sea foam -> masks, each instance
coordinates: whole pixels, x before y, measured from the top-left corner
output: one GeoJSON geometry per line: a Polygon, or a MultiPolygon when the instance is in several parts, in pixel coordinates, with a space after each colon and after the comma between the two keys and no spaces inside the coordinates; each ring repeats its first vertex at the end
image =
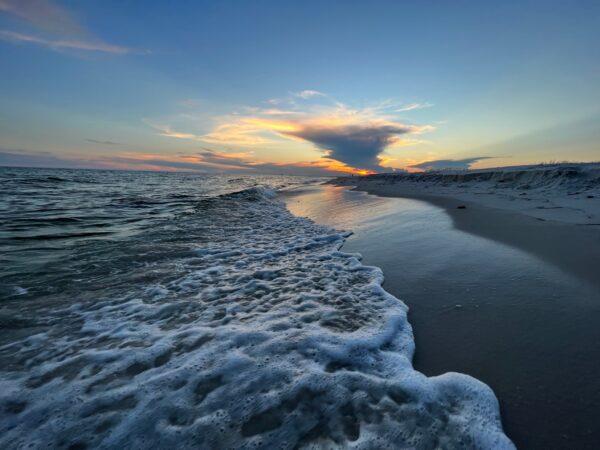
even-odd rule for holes
{"type": "Polygon", "coordinates": [[[13,362],[0,373],[0,448],[283,448],[312,447],[387,448],[514,448],[502,431],[497,400],[488,386],[466,375],[451,373],[429,378],[411,368],[414,343],[405,305],[382,288],[383,276],[378,268],[361,265],[360,256],[339,251],[347,235],[292,215],[272,193],[258,188],[200,201],[195,212],[174,221],[162,243],[186,236],[189,249],[165,255],[144,256],[146,264],[128,279],[138,281],[117,286],[112,296],[89,296],[68,306],[47,306],[40,330],[0,347],[0,358],[13,362]]]}

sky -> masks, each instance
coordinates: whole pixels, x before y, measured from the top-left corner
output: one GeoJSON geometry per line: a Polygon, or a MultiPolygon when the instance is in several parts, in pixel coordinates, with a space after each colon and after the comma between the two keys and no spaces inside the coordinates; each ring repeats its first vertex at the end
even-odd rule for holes
{"type": "Polygon", "coordinates": [[[19,166],[107,168],[146,170],[190,170],[211,173],[260,173],[317,175],[453,168],[480,168],[557,161],[600,161],[600,1],[418,1],[221,1],[0,0],[0,165],[19,166]]]}

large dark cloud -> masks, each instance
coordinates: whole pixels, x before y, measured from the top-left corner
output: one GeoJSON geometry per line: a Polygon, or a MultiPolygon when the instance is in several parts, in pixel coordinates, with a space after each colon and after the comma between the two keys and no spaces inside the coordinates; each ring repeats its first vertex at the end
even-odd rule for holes
{"type": "Polygon", "coordinates": [[[433,170],[456,169],[468,169],[475,163],[482,160],[488,159],[492,159],[492,157],[486,156],[482,156],[478,157],[475,157],[457,160],[445,159],[447,160],[437,160],[429,161],[413,165],[408,167],[415,168],[425,170],[433,170]]]}
{"type": "Polygon", "coordinates": [[[328,157],[344,163],[349,166],[362,169],[381,170],[377,156],[399,136],[414,131],[411,127],[403,125],[387,124],[368,124],[364,125],[352,125],[325,127],[308,125],[297,131],[285,133],[291,136],[298,137],[311,142],[321,149],[328,152],[328,157]]]}

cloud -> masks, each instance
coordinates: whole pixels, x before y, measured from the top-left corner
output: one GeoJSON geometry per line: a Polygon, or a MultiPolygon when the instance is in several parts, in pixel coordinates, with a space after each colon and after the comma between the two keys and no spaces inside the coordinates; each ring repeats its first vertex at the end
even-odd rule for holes
{"type": "Polygon", "coordinates": [[[0,149],[0,166],[15,167],[32,167],[55,168],[79,168],[84,167],[81,162],[70,160],[55,156],[51,153],[33,152],[29,152],[22,150],[8,150],[0,149]]]}
{"type": "Polygon", "coordinates": [[[394,112],[404,112],[421,109],[428,108],[433,106],[433,104],[429,103],[410,103],[394,110],[394,112]]]}
{"type": "Polygon", "coordinates": [[[271,142],[264,133],[268,132],[272,135],[307,142],[321,151],[324,157],[355,168],[359,170],[377,171],[382,169],[380,162],[382,153],[387,147],[405,145],[403,136],[410,134],[420,134],[433,128],[426,126],[408,125],[374,115],[370,110],[352,110],[340,105],[333,110],[319,111],[315,114],[297,114],[277,120],[264,115],[234,118],[232,122],[219,125],[214,131],[200,138],[215,143],[231,143],[253,145],[271,142]]]}
{"type": "Polygon", "coordinates": [[[110,44],[92,36],[67,10],[47,0],[0,0],[0,11],[10,14],[26,22],[44,35],[28,32],[20,32],[8,30],[0,30],[0,39],[15,43],[25,43],[37,45],[58,51],[72,50],[90,52],[99,52],[120,55],[132,53],[148,53],[117,45],[110,44]]]}
{"type": "MultiPolygon", "coordinates": [[[[335,163],[346,170],[353,168],[358,172],[382,170],[392,159],[383,155],[387,148],[423,143],[413,137],[435,128],[429,125],[417,125],[400,122],[393,113],[400,105],[391,99],[358,108],[351,107],[317,91],[308,90],[293,94],[291,98],[265,101],[270,107],[244,106],[227,115],[214,118],[213,129],[204,134],[176,129],[169,125],[157,125],[145,120],[149,125],[159,131],[159,135],[166,137],[191,140],[219,146],[235,146],[243,148],[285,148],[287,140],[300,142],[310,146],[307,150],[318,150],[331,168],[335,163]],[[297,103],[293,99],[298,97],[309,98],[324,97],[322,101],[297,103]]],[[[405,105],[405,110],[415,109],[426,104],[405,105]]],[[[205,123],[197,123],[200,128],[205,123]]]]}
{"type": "Polygon", "coordinates": [[[57,34],[62,34],[77,35],[81,36],[85,35],[85,31],[82,27],[67,10],[47,0],[0,0],[0,10],[13,15],[29,23],[38,29],[57,34]]]}
{"type": "Polygon", "coordinates": [[[302,126],[299,130],[285,131],[283,133],[301,138],[312,143],[325,152],[330,158],[360,169],[375,170],[382,169],[379,165],[379,155],[400,136],[411,132],[412,128],[406,125],[382,122],[384,123],[376,123],[324,126],[318,123],[302,126]]]}
{"type": "Polygon", "coordinates": [[[219,144],[245,146],[254,146],[267,143],[267,139],[257,135],[261,130],[247,123],[229,123],[223,124],[217,127],[211,132],[203,135],[199,134],[177,131],[168,125],[161,125],[153,124],[146,120],[145,122],[153,128],[158,131],[160,136],[186,140],[190,140],[215,144],[219,144]]]}
{"type": "Polygon", "coordinates": [[[254,162],[249,158],[253,155],[239,154],[228,154],[206,149],[200,152],[188,155],[181,155],[175,159],[166,158],[158,155],[138,155],[110,157],[105,159],[104,163],[120,164],[124,168],[141,168],[153,170],[159,169],[172,170],[187,170],[208,173],[224,173],[262,174],[285,175],[321,176],[337,176],[353,172],[350,168],[330,160],[324,159],[318,161],[287,164],[280,163],[254,162]]]}
{"type": "Polygon", "coordinates": [[[475,157],[457,160],[445,159],[447,160],[436,160],[428,161],[413,165],[408,167],[411,168],[426,170],[462,169],[468,169],[474,164],[479,161],[489,159],[493,159],[493,157],[485,156],[481,156],[479,157],[475,157]]]}
{"type": "Polygon", "coordinates": [[[68,157],[55,155],[49,152],[34,152],[22,150],[6,150],[0,149],[0,166],[15,167],[60,168],[86,168],[140,170],[193,171],[205,173],[273,174],[280,175],[329,176],[337,176],[353,172],[350,168],[330,160],[324,158],[318,161],[289,164],[283,164],[252,161],[253,154],[248,152],[228,153],[221,153],[208,148],[202,148],[199,152],[168,157],[163,155],[136,153],[126,153],[118,155],[92,158],[68,157]]]}
{"type": "Polygon", "coordinates": [[[183,158],[193,158],[197,164],[207,167],[212,167],[220,169],[240,169],[247,170],[253,168],[251,161],[248,159],[252,157],[252,153],[246,153],[242,152],[236,153],[225,153],[219,152],[209,149],[203,147],[201,152],[198,152],[193,155],[184,155],[183,158]]]}
{"type": "Polygon", "coordinates": [[[131,53],[132,49],[124,47],[108,44],[101,42],[95,42],[80,40],[58,39],[59,40],[46,39],[38,37],[5,30],[0,30],[0,38],[7,41],[29,43],[47,47],[53,50],[63,50],[65,49],[87,51],[100,52],[115,54],[124,54],[131,53]]]}
{"type": "Polygon", "coordinates": [[[210,133],[200,136],[199,140],[214,144],[218,144],[244,146],[255,146],[267,144],[269,140],[259,134],[264,130],[251,123],[242,120],[238,122],[222,124],[218,126],[210,133]]]}
{"type": "Polygon", "coordinates": [[[117,142],[116,142],[105,140],[105,141],[93,139],[86,139],[87,142],[104,145],[112,146],[117,145],[121,145],[117,142]]]}
{"type": "Polygon", "coordinates": [[[202,151],[189,155],[181,155],[182,161],[160,161],[164,166],[172,166],[180,164],[190,169],[209,171],[217,170],[222,171],[252,173],[321,176],[331,176],[345,174],[352,172],[351,168],[332,160],[325,158],[318,161],[294,163],[280,163],[258,162],[253,160],[254,154],[249,152],[225,153],[202,147],[202,151]]]}
{"type": "Polygon", "coordinates": [[[235,172],[245,172],[248,168],[240,164],[236,164],[235,160],[229,161],[225,158],[216,158],[211,161],[205,161],[200,155],[194,156],[182,156],[172,159],[158,155],[150,155],[140,156],[132,155],[130,156],[116,156],[103,158],[102,162],[125,168],[140,168],[152,170],[162,169],[177,170],[198,171],[208,173],[235,172]]]}
{"type": "Polygon", "coordinates": [[[187,108],[197,108],[200,104],[200,102],[198,100],[189,98],[190,99],[185,99],[178,102],[180,106],[183,106],[187,108]]]}
{"type": "Polygon", "coordinates": [[[299,114],[298,111],[289,110],[285,110],[276,108],[270,108],[266,109],[260,110],[260,113],[265,115],[274,116],[288,116],[295,115],[299,114]]]}
{"type": "Polygon", "coordinates": [[[304,91],[297,92],[293,94],[296,97],[298,97],[306,100],[311,98],[318,97],[323,97],[327,95],[323,93],[315,90],[302,90],[304,91]]]}
{"type": "Polygon", "coordinates": [[[192,133],[188,133],[178,132],[174,130],[168,125],[159,125],[153,124],[146,120],[144,121],[153,128],[158,131],[160,136],[169,137],[179,139],[196,140],[200,141],[203,137],[192,133]]]}

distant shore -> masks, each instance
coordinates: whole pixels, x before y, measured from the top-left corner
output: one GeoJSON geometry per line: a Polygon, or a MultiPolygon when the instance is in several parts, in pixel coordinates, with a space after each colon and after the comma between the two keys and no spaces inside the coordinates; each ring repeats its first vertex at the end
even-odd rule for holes
{"type": "Polygon", "coordinates": [[[582,225],[600,225],[600,163],[581,163],[568,165],[564,164],[545,166],[526,166],[510,168],[498,168],[485,170],[379,174],[364,176],[339,177],[331,181],[332,184],[354,186],[359,190],[382,196],[391,196],[434,200],[438,197],[479,204],[488,207],[521,213],[538,219],[582,225]]]}

